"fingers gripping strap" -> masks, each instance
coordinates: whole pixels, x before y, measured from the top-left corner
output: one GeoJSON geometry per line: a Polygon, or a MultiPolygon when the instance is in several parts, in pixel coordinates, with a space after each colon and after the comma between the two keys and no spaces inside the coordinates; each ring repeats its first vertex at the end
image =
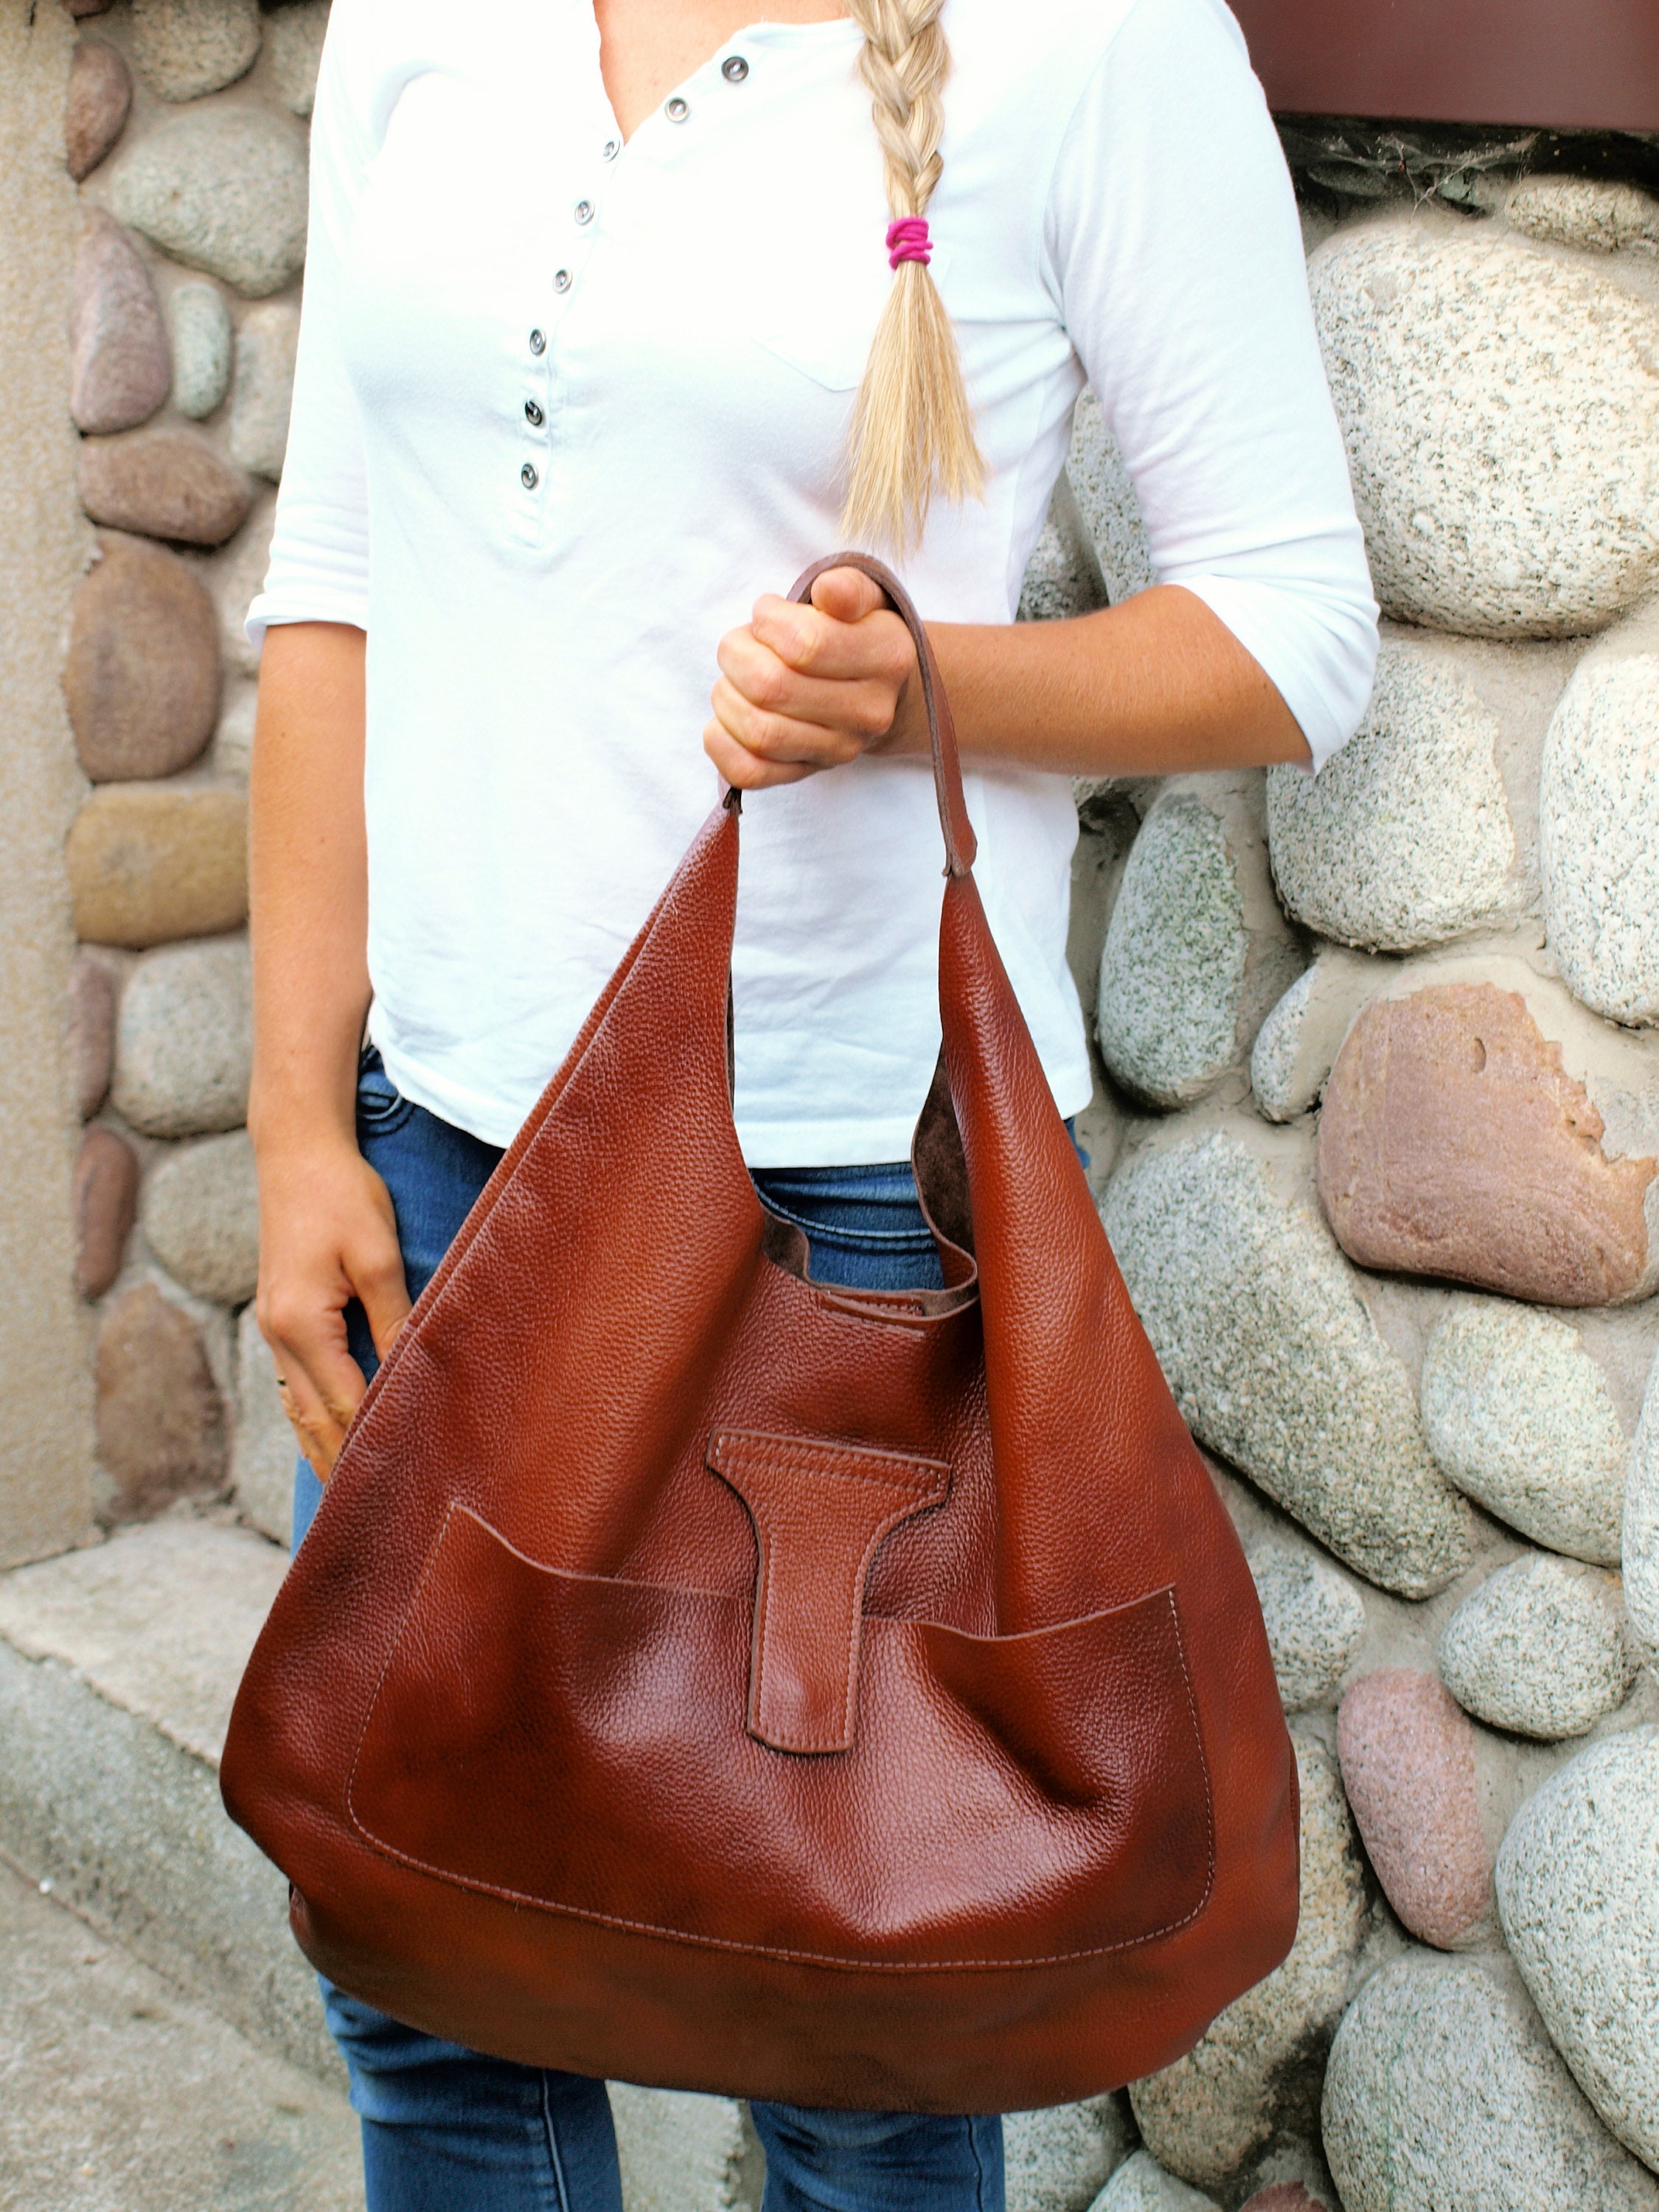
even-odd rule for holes
{"type": "Polygon", "coordinates": [[[793,601],[805,604],[817,579],[830,569],[853,568],[877,583],[908,628],[916,648],[949,877],[965,876],[970,872],[976,851],[976,840],[966,808],[953,724],[948,702],[924,625],[911,599],[890,569],[874,556],[857,551],[842,551],[813,563],[799,577],[787,596],[793,601]]]}

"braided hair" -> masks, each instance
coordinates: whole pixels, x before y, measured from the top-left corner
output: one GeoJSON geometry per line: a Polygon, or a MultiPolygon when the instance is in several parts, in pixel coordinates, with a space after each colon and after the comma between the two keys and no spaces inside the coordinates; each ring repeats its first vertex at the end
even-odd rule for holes
{"type": "MultiPolygon", "coordinates": [[[[935,491],[955,501],[982,492],[985,466],[976,444],[955,334],[923,255],[896,260],[892,288],[876,331],[856,401],[851,434],[849,483],[842,524],[850,542],[884,540],[902,554],[919,542],[935,491]]],[[[924,217],[943,167],[938,149],[944,125],[942,92],[950,56],[939,18],[945,0],[847,0],[848,14],[865,34],[860,70],[871,94],[875,125],[884,152],[887,198],[897,232],[908,219],[924,217]]]]}

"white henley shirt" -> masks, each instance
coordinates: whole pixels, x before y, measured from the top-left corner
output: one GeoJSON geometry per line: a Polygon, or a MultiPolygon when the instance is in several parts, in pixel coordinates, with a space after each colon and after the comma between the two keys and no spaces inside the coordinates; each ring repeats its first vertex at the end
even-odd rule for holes
{"type": "MultiPolygon", "coordinates": [[[[493,1144],[511,1139],[719,793],[701,744],[719,636],[838,541],[842,459],[852,401],[889,283],[881,161],[852,23],[749,26],[726,44],[624,143],[604,88],[590,0],[335,0],[315,102],[310,244],[290,438],[269,576],[248,625],[323,619],[366,629],[371,1034],[400,1091],[493,1144]]],[[[946,0],[951,58],[932,270],[955,323],[989,482],[983,502],[938,507],[903,576],[927,617],[988,624],[1011,621],[1086,379],[1097,392],[1136,489],[1158,576],[1199,594],[1261,662],[1323,762],[1357,726],[1373,675],[1376,612],[1312,321],[1289,178],[1238,28],[1219,0],[946,0]]],[[[936,1056],[940,842],[927,765],[870,759],[745,801],[735,976],[738,1128],[751,1165],[862,1164],[904,1157],[936,1056]]],[[[1064,958],[1074,813],[1066,779],[981,765],[966,777],[988,919],[1061,1111],[1078,1111],[1091,1087],[1080,1008],[1064,958]]]]}

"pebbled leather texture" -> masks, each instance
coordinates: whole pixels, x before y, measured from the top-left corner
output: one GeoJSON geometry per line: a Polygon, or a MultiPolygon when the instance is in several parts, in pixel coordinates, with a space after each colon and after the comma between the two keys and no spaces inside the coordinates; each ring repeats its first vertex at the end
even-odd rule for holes
{"type": "Polygon", "coordinates": [[[944,694],[916,611],[881,563],[845,554],[817,566],[855,564],[878,580],[918,640],[947,861],[939,938],[943,1053],[912,1153],[946,1288],[888,1295],[812,1283],[799,1237],[764,1212],[738,1150],[728,1089],[727,989],[740,836],[736,794],[710,817],[376,1375],[245,1674],[221,1768],[227,1807],[290,1878],[295,1936],[322,1972],[384,2012],[482,2051],[594,2075],[818,2106],[960,2112],[1027,2108],[1090,2096],[1170,2063],[1290,1948],[1298,1900],[1296,1772],[1254,1588],[1236,1537],[1140,1329],[991,938],[972,875],[973,842],[944,694]],[[673,1204],[658,1188],[663,1158],[677,1162],[673,1204]]]}

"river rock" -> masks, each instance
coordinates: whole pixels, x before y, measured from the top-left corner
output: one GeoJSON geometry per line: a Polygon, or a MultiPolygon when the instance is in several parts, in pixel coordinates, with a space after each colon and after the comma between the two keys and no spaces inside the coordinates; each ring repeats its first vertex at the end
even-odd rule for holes
{"type": "Polygon", "coordinates": [[[1108,604],[1108,592],[1095,550],[1084,525],[1071,487],[1063,471],[1056,483],[1042,531],[1025,569],[1017,615],[1018,621],[1039,621],[1073,617],[1101,609],[1108,604]]]}
{"type": "Polygon", "coordinates": [[[303,143],[296,130],[265,109],[215,106],[183,113],[151,132],[124,155],[111,180],[111,199],[118,215],[177,259],[224,280],[248,296],[261,297],[281,290],[298,275],[303,264],[307,203],[307,169],[303,143]]]}
{"type": "Polygon", "coordinates": [[[1323,2106],[1325,2149],[1346,2212],[1656,2212],[1659,2185],[1603,2130],[1551,2044],[1512,1966],[1499,1956],[1446,1958],[1417,1951],[1383,1967],[1362,1990],[1338,2029],[1327,2073],[1323,2106]]]}
{"type": "Polygon", "coordinates": [[[1321,1743],[1297,1736],[1296,1752],[1301,1794],[1300,1916],[1296,1940],[1285,1962],[1219,2015],[1190,2051],[1173,2065],[1130,2086],[1131,2103],[1146,2145],[1162,2166],[1197,2187],[1224,2192],[1279,2131],[1301,2135],[1316,2130],[1326,2050],[1347,1996],[1370,1918],[1364,1881],[1335,1759],[1321,1743]]]}
{"type": "Polygon", "coordinates": [[[1539,1302],[1570,1306],[1604,1304],[1648,1294],[1659,1272],[1650,1249],[1644,1203],[1656,1170],[1653,1158],[1608,1158],[1602,1151],[1603,1121],[1583,1085],[1563,1069],[1561,1046],[1544,1035],[1523,996],[1483,982],[1448,982],[1367,1006],[1351,1027],[1326,1089],[1318,1134],[1318,1188],[1328,1219],[1344,1250],[1361,1266],[1449,1278],[1539,1302]]]}
{"type": "Polygon", "coordinates": [[[151,1136],[179,1137],[236,1127],[245,1120],[252,1054],[251,980],[247,945],[243,939],[221,939],[171,947],[149,953],[137,963],[122,995],[117,1025],[116,1072],[111,1096],[117,1109],[133,1127],[151,1136]]]}
{"type": "Polygon", "coordinates": [[[1337,946],[1327,945],[1271,1009],[1258,1032],[1250,1057],[1251,1090],[1256,1107],[1269,1121],[1284,1122],[1296,1119],[1316,1103],[1348,1028],[1362,1006],[1393,975],[1393,966],[1337,946]]]}
{"type": "Polygon", "coordinates": [[[1504,1935],[1552,2038],[1609,2130],[1650,2167],[1659,2167],[1659,1729],[1646,1726],[1588,1746],[1545,1784],[1517,1813],[1504,1837],[1498,1860],[1498,1895],[1504,1935]]]}
{"type": "Polygon", "coordinates": [[[109,1289],[119,1273],[136,1212],[140,1169],[134,1150],[118,1133],[106,1127],[87,1129],[82,1139],[72,1180],[72,1207],[76,1243],[76,1285],[83,1297],[95,1299],[109,1289]]]}
{"type": "Polygon", "coordinates": [[[167,398],[173,378],[166,330],[149,272],[126,231],[103,209],[88,209],[76,255],[72,289],[70,414],[77,428],[91,434],[132,428],[152,416],[167,398]]]}
{"type": "Polygon", "coordinates": [[[1503,210],[1511,228],[1545,243],[1595,252],[1612,252],[1632,246],[1659,244],[1659,201],[1634,185],[1596,179],[1538,175],[1524,179],[1509,192],[1503,210]]]}
{"type": "Polygon", "coordinates": [[[1431,643],[1389,640],[1382,645],[1372,698],[1359,732],[1316,777],[1284,766],[1268,771],[1267,811],[1273,873],[1285,902],[1297,920],[1323,936],[1373,951],[1401,951],[1429,945],[1512,919],[1519,912],[1525,889],[1498,757],[1501,726],[1449,652],[1431,643]]]}
{"type": "Polygon", "coordinates": [[[153,1170],[144,1195],[143,1216],[145,1239],[175,1280],[198,1297],[239,1306],[252,1297],[258,1281],[258,1207],[252,1147],[245,1129],[191,1141],[167,1155],[153,1170]]]}
{"type": "Polygon", "coordinates": [[[236,928],[246,920],[247,908],[246,796],[240,789],[141,783],[109,786],[95,791],[81,809],[69,833],[66,854],[76,929],[83,941],[137,949],[236,928]]]}
{"type": "Polygon", "coordinates": [[[1500,1729],[1548,1741],[1582,1735],[1623,1701],[1632,1680],[1617,1582],[1595,1567],[1533,1553],[1494,1572],[1462,1602],[1441,1633],[1438,1655],[1442,1680],[1468,1712],[1500,1729]]]}
{"type": "Polygon", "coordinates": [[[169,328],[174,367],[173,401],[178,411],[192,419],[204,419],[217,410],[229,387],[233,354],[233,328],[222,293],[210,282],[198,280],[176,285],[168,301],[169,328]]]}
{"type": "Polygon", "coordinates": [[[1267,871],[1261,777],[1249,774],[1182,777],[1165,784],[1146,816],[1126,864],[1105,937],[1099,975],[1097,1031],[1103,1057],[1114,1079],[1135,1097],[1164,1109],[1192,1103],[1246,1060],[1261,1020],[1301,968],[1304,957],[1273,896],[1267,871]]]}
{"type": "Polygon", "coordinates": [[[1213,2199],[1196,2191],[1162,2169],[1145,2148],[1137,2151],[1119,2167],[1096,2200],[1091,2212],[1219,2212],[1213,2199]]]}
{"type": "Polygon", "coordinates": [[[227,1469],[228,1439],[224,1410],[200,1332],[191,1319],[147,1281],[123,1292],[106,1310],[99,1333],[96,1354],[98,1457],[114,1489],[110,1516],[118,1520],[149,1517],[180,1496],[217,1492],[222,1487],[227,1469]]]}
{"type": "Polygon", "coordinates": [[[243,316],[236,339],[230,438],[232,455],[244,467],[274,482],[280,477],[286,450],[299,328],[299,310],[287,302],[275,302],[250,308],[243,316]]]}
{"type": "Polygon", "coordinates": [[[266,37],[271,59],[272,73],[279,98],[292,112],[307,118],[312,113],[322,46],[329,17],[329,0],[299,0],[299,4],[286,5],[269,17],[266,37]]]}
{"type": "Polygon", "coordinates": [[[1282,1703],[1287,1711],[1303,1711],[1330,1702],[1365,1632],[1366,1616],[1363,1597],[1347,1580],[1311,1551],[1266,1543],[1251,1551],[1249,1562],[1262,1612],[1282,1703]]]}
{"type": "Polygon", "coordinates": [[[1339,232],[1311,257],[1310,284],[1325,362],[1347,450],[1376,590],[1386,614],[1468,635],[1494,637],[1572,635],[1597,629],[1644,595],[1659,574],[1659,504],[1651,493],[1650,458],[1659,437],[1659,310],[1586,264],[1568,263],[1490,224],[1415,213],[1339,232]]]}
{"type": "MultiPolygon", "coordinates": [[[[233,1492],[242,1516],[267,1537],[287,1546],[291,1535],[297,1446],[276,1389],[275,1359],[259,1329],[254,1308],[250,1304],[237,1322],[236,1420],[231,1467],[233,1492]]],[[[1029,2212],[1051,2212],[1048,2204],[1032,2204],[1029,2212]]],[[[1071,2212],[1071,2207],[1054,2205],[1052,2212],[1071,2212]]]]}
{"type": "Polygon", "coordinates": [[[1091,540],[1111,605],[1119,603],[1155,582],[1150,549],[1136,495],[1120,450],[1105,422],[1100,402],[1092,391],[1085,391],[1076,404],[1072,439],[1065,474],[1075,496],[1081,520],[1091,540]]]}
{"type": "Polygon", "coordinates": [[[260,654],[246,636],[246,620],[252,601],[263,587],[269,564],[275,514],[275,497],[268,490],[258,498],[247,524],[220,562],[216,584],[221,629],[221,643],[227,667],[242,675],[258,676],[260,654]]]}
{"type": "Polygon", "coordinates": [[[93,521],[125,531],[209,547],[224,543],[245,520],[252,495],[246,479],[194,433],[162,429],[83,441],[79,455],[79,488],[82,505],[93,521]]]}
{"type": "Polygon", "coordinates": [[[103,39],[86,37],[78,41],[72,56],[65,112],[66,163],[71,178],[82,181],[106,155],[120,137],[130,112],[133,84],[125,61],[117,48],[103,39]]]}
{"type": "Polygon", "coordinates": [[[1597,655],[1576,671],[1552,722],[1544,750],[1540,798],[1540,850],[1547,939],[1573,994],[1598,1014],[1623,1024],[1659,1024],[1659,653],[1614,657],[1597,655]]]}
{"type": "Polygon", "coordinates": [[[1449,1691],[1431,1674],[1406,1668],[1388,1668],[1364,1675],[1348,1690],[1339,1710],[1337,1741],[1344,1787],[1375,1872],[1396,1914],[1412,1933],[1438,1948],[1449,1949],[1481,1928],[1491,1904],[1492,1859],[1481,1819],[1474,1729],[1449,1691]]]}
{"type": "Polygon", "coordinates": [[[1623,1580],[1627,1628],[1634,1649],[1650,1664],[1659,1661],[1659,1360],[1656,1362],[1649,1380],[1630,1457],[1623,1511],[1622,1543],[1623,1580]]]}
{"type": "Polygon", "coordinates": [[[1470,1554],[1468,1512],[1436,1470],[1423,1437],[1410,1381],[1358,1297],[1345,1261],[1310,1206],[1282,1195],[1270,1164],[1230,1132],[1214,1130],[1143,1149],[1111,1178],[1102,1215],[1138,1311],[1187,1421],[1202,1442],[1241,1468],[1350,1566],[1382,1586],[1416,1598],[1433,1594],[1462,1571],[1470,1554]]]}
{"type": "Polygon", "coordinates": [[[1555,1552],[1595,1564],[1618,1565],[1628,1445],[1601,1370],[1586,1351],[1577,1331],[1554,1316],[1504,1300],[1461,1303],[1444,1316],[1427,1341],[1419,1401],[1430,1447],[1441,1469],[1459,1489],[1509,1525],[1555,1552]]]}
{"type": "Polygon", "coordinates": [[[1252,2196],[1242,2209],[1242,2212],[1325,2212],[1325,2209],[1300,2183],[1276,2184],[1252,2196]]]}
{"type": "Polygon", "coordinates": [[[257,721],[258,692],[256,684],[243,683],[235,687],[226,700],[209,761],[214,774],[246,781],[251,772],[252,744],[257,721]]]}
{"type": "Polygon", "coordinates": [[[1104,2184],[1129,2154],[1135,2140],[1126,2100],[1121,2092],[1070,2105],[1004,2116],[1006,2212],[1086,2212],[1104,2184]]]}
{"type": "Polygon", "coordinates": [[[67,1035],[69,1065],[77,1113],[84,1121],[98,1111],[108,1092],[112,1065],[116,996],[114,981],[107,967],[96,957],[83,951],[77,954],[71,966],[69,985],[67,1035]]]}
{"type": "Polygon", "coordinates": [[[82,768],[94,782],[169,775],[195,760],[208,742],[216,721],[220,694],[218,626],[212,602],[194,568],[173,553],[129,538],[101,539],[99,559],[75,592],[64,685],[82,768]]]}
{"type": "Polygon", "coordinates": [[[260,50],[261,26],[258,0],[131,0],[133,52],[143,82],[163,100],[173,102],[187,101],[222,88],[247,73],[260,50]]]}

